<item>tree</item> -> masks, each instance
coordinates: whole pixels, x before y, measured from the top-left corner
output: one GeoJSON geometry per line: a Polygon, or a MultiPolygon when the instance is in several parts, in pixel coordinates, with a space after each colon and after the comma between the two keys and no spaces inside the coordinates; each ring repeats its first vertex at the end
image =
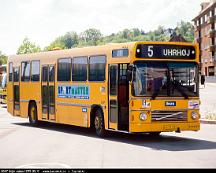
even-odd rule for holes
{"type": "Polygon", "coordinates": [[[190,22],[186,22],[182,21],[176,25],[178,26],[173,29],[174,28],[170,28],[166,29],[166,28],[162,26],[158,26],[158,28],[154,30],[147,32],[141,29],[136,28],[128,29],[127,28],[120,31],[116,33],[113,33],[107,36],[102,36],[102,34],[99,29],[92,28],[88,29],[83,32],[78,36],[76,32],[68,32],[65,34],[55,39],[49,46],[44,49],[47,50],[52,50],[56,48],[61,49],[68,49],[74,47],[92,46],[97,45],[101,45],[109,43],[121,43],[135,41],[169,41],[170,37],[173,33],[174,31],[178,34],[176,35],[180,35],[183,37],[188,41],[193,41],[194,35],[194,31],[193,26],[190,22]]]}
{"type": "Polygon", "coordinates": [[[0,51],[0,65],[8,63],[7,62],[7,56],[5,55],[0,51]]]}
{"type": "Polygon", "coordinates": [[[80,34],[79,39],[81,40],[81,44],[84,45],[89,45],[94,46],[92,45],[97,45],[100,40],[102,39],[102,35],[100,31],[101,30],[99,30],[92,28],[91,29],[87,29],[87,30],[80,34]]]}
{"type": "Polygon", "coordinates": [[[45,50],[50,51],[50,50],[59,49],[69,49],[73,47],[76,47],[78,45],[79,41],[79,39],[77,33],[72,31],[73,32],[67,32],[65,35],[57,37],[50,45],[45,48],[45,50]]]}
{"type": "Polygon", "coordinates": [[[175,30],[177,34],[182,36],[189,42],[193,42],[194,40],[194,29],[193,25],[189,22],[187,22],[181,21],[181,22],[177,24],[177,28],[175,30]]]}
{"type": "Polygon", "coordinates": [[[17,54],[24,54],[31,53],[40,52],[41,50],[39,46],[38,46],[34,43],[30,42],[30,41],[27,37],[25,38],[24,38],[23,42],[20,46],[17,51],[17,54]]]}
{"type": "Polygon", "coordinates": [[[62,37],[59,37],[55,39],[56,40],[51,43],[49,43],[51,44],[43,49],[46,51],[51,51],[57,49],[66,49],[64,42],[62,41],[62,37]]]}
{"type": "Polygon", "coordinates": [[[77,46],[79,41],[78,38],[78,36],[76,32],[68,32],[62,37],[62,41],[64,42],[65,47],[69,49],[70,48],[77,46]]]}
{"type": "Polygon", "coordinates": [[[134,38],[135,37],[142,35],[141,34],[141,30],[140,30],[137,28],[133,28],[132,30],[134,38]]]}

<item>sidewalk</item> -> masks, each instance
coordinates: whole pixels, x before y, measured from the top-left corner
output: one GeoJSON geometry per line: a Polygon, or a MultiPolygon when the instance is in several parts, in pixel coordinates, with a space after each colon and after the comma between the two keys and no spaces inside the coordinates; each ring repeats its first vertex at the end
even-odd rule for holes
{"type": "Polygon", "coordinates": [[[216,83],[205,83],[211,86],[215,86],[216,88],[216,83]]]}
{"type": "Polygon", "coordinates": [[[200,109],[201,118],[200,121],[201,123],[210,124],[216,124],[216,93],[215,91],[216,87],[216,77],[206,77],[206,79],[205,88],[204,85],[202,85],[199,86],[200,90],[200,98],[201,102],[200,109]]]}
{"type": "Polygon", "coordinates": [[[204,119],[200,119],[200,123],[205,124],[216,124],[216,120],[210,120],[204,119]]]}

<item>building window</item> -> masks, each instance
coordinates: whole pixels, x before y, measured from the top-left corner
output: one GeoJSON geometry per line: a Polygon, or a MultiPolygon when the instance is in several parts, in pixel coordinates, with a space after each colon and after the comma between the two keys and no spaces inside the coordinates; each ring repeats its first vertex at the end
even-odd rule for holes
{"type": "Polygon", "coordinates": [[[21,77],[21,81],[26,81],[24,82],[29,81],[30,81],[30,62],[23,62],[21,63],[21,67],[22,73],[21,71],[22,76],[21,77]]]}
{"type": "Polygon", "coordinates": [[[204,19],[206,23],[207,21],[207,14],[205,14],[204,19]]]}
{"type": "Polygon", "coordinates": [[[12,82],[13,78],[13,63],[9,63],[9,82],[12,82]]]}
{"type": "Polygon", "coordinates": [[[203,23],[203,17],[201,17],[201,26],[203,23]]]}
{"type": "Polygon", "coordinates": [[[58,78],[58,81],[71,81],[71,59],[69,58],[65,58],[63,59],[59,59],[58,64],[58,70],[57,74],[58,78]]]}
{"type": "Polygon", "coordinates": [[[209,12],[209,17],[212,17],[212,11],[209,12]]]}
{"type": "Polygon", "coordinates": [[[72,80],[75,81],[86,81],[87,79],[87,57],[75,57],[74,59],[73,57],[72,70],[72,80]]]}
{"type": "Polygon", "coordinates": [[[14,70],[14,82],[19,82],[19,67],[15,67],[14,70]]]}
{"type": "Polygon", "coordinates": [[[40,61],[32,61],[31,64],[31,81],[40,81],[40,61]]]}
{"type": "Polygon", "coordinates": [[[209,66],[208,70],[209,72],[209,76],[214,76],[214,66],[209,66]]]}
{"type": "Polygon", "coordinates": [[[90,56],[89,69],[89,81],[104,81],[105,79],[105,73],[106,61],[106,57],[104,56],[92,56],[91,58],[90,56]]]}

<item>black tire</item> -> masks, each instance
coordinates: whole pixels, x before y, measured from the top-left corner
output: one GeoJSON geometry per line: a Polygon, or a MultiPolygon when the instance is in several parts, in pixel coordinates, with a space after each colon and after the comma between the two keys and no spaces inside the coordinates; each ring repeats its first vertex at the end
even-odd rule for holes
{"type": "Polygon", "coordinates": [[[37,111],[37,107],[35,103],[31,103],[29,109],[29,123],[33,126],[38,126],[39,122],[38,121],[37,111]]]}
{"type": "Polygon", "coordinates": [[[105,137],[106,133],[104,123],[103,112],[99,109],[98,108],[95,112],[95,114],[94,125],[97,136],[101,137],[105,137]]]}
{"type": "Polygon", "coordinates": [[[162,132],[150,132],[149,135],[155,137],[159,137],[161,133],[162,132]]]}

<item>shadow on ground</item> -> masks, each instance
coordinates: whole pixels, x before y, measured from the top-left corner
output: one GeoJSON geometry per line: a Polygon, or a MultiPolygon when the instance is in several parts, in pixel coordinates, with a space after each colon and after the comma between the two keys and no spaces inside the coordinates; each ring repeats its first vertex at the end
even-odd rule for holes
{"type": "MultiPolygon", "coordinates": [[[[105,140],[118,142],[145,147],[150,148],[154,150],[180,151],[197,150],[203,150],[216,149],[216,142],[209,141],[200,139],[187,138],[168,135],[166,133],[162,133],[160,136],[154,137],[156,136],[151,136],[148,134],[130,134],[114,132],[108,132],[107,136],[103,139],[100,140],[105,140]]],[[[74,127],[76,126],[58,124],[45,122],[43,122],[37,127],[33,127],[28,123],[13,123],[13,124],[30,128],[38,128],[48,130],[52,130],[53,132],[57,131],[59,132],[77,135],[80,135],[92,138],[98,138],[95,133],[94,130],[88,128],[74,127]]]]}

